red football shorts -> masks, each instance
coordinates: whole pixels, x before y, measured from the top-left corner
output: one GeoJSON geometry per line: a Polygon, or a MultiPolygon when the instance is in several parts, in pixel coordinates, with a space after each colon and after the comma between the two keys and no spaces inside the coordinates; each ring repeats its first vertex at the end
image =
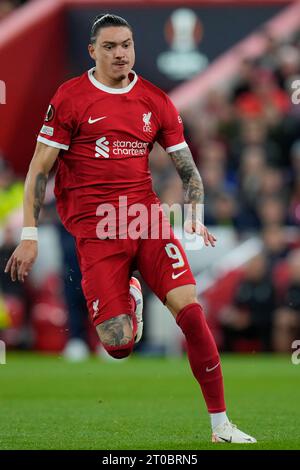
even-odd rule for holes
{"type": "Polygon", "coordinates": [[[82,276],[82,286],[91,319],[95,326],[106,320],[121,314],[131,314],[131,307],[129,293],[129,280],[134,270],[138,269],[144,280],[160,300],[164,303],[168,292],[177,287],[189,284],[196,284],[185,253],[181,244],[176,238],[172,230],[168,239],[104,239],[106,240],[77,238],[76,243],[77,252],[82,276]]]}

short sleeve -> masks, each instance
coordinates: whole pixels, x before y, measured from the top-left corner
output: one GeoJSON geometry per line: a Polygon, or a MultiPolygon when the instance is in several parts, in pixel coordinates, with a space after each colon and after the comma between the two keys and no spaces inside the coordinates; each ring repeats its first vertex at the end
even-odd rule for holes
{"type": "Polygon", "coordinates": [[[50,103],[45,116],[43,125],[36,140],[50,146],[65,150],[69,149],[73,127],[72,120],[72,113],[71,100],[61,87],[59,88],[50,103]]]}
{"type": "Polygon", "coordinates": [[[188,146],[185,141],[182,120],[177,110],[171,100],[165,95],[165,100],[161,112],[161,128],[157,140],[160,145],[169,153],[179,150],[188,146]]]}

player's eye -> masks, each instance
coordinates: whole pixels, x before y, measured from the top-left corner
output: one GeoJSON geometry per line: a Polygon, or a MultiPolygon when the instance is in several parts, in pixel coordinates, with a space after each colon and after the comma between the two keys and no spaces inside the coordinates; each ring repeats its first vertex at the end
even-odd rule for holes
{"type": "Polygon", "coordinates": [[[111,50],[112,48],[112,46],[110,45],[106,45],[103,47],[107,50],[111,50]]]}

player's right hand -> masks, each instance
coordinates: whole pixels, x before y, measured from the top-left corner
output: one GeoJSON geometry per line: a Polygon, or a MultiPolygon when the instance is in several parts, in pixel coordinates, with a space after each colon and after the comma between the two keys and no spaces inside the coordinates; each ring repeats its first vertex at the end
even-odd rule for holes
{"type": "Polygon", "coordinates": [[[188,218],[184,223],[184,230],[188,233],[192,234],[195,233],[203,237],[204,242],[206,246],[210,245],[214,248],[217,240],[215,236],[208,231],[207,227],[198,220],[194,221],[188,218]]]}
{"type": "Polygon", "coordinates": [[[13,253],[9,259],[7,263],[5,268],[5,272],[10,274],[12,281],[16,281],[17,279],[22,282],[23,282],[28,275],[37,257],[38,253],[38,242],[34,240],[22,240],[13,253]]]}

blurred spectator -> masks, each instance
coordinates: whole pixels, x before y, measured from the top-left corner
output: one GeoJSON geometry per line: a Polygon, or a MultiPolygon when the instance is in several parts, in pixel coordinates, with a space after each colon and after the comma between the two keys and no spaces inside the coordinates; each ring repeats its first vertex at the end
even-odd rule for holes
{"type": "Polygon", "coordinates": [[[241,155],[241,159],[239,173],[240,189],[239,187],[240,200],[245,206],[253,209],[256,205],[258,196],[262,185],[262,176],[265,169],[266,161],[266,156],[262,148],[258,146],[248,146],[243,151],[241,155]]]}
{"type": "Polygon", "coordinates": [[[281,198],[286,202],[288,196],[285,183],[283,171],[278,168],[270,167],[268,166],[263,169],[261,177],[260,196],[261,197],[275,196],[280,194],[281,198]]]}
{"type": "Polygon", "coordinates": [[[245,119],[241,121],[241,129],[239,134],[232,141],[230,151],[230,162],[229,160],[230,167],[236,170],[240,165],[241,155],[246,148],[251,147],[260,148],[262,152],[266,155],[266,164],[273,166],[280,166],[282,162],[282,158],[280,148],[274,141],[269,138],[266,123],[264,120],[254,119],[245,119]]]}
{"type": "Polygon", "coordinates": [[[208,225],[214,225],[231,227],[236,228],[237,224],[237,219],[236,221],[238,210],[237,203],[235,199],[231,193],[223,191],[217,194],[211,206],[210,217],[206,217],[208,225]]]}
{"type": "Polygon", "coordinates": [[[206,97],[206,100],[204,106],[203,113],[205,116],[205,120],[207,120],[215,123],[215,128],[217,129],[225,123],[231,120],[233,116],[234,109],[231,105],[228,94],[223,90],[219,88],[218,90],[214,89],[210,91],[206,97]]]}
{"type": "Polygon", "coordinates": [[[215,223],[215,205],[220,195],[232,191],[232,185],[226,181],[225,173],[225,169],[224,165],[217,165],[213,163],[205,163],[201,168],[201,174],[203,182],[205,189],[205,219],[207,224],[210,225],[215,223]]]}
{"type": "Polygon", "coordinates": [[[215,140],[210,140],[205,142],[201,149],[201,165],[206,164],[212,164],[219,165],[223,166],[227,164],[227,160],[226,149],[224,145],[221,141],[215,140]]]}
{"type": "Polygon", "coordinates": [[[279,195],[274,196],[267,196],[258,200],[257,203],[257,212],[259,217],[260,225],[261,227],[265,227],[269,225],[279,225],[281,226],[287,224],[287,217],[286,206],[284,202],[279,195]]]}
{"type": "Polygon", "coordinates": [[[268,272],[267,258],[262,254],[255,257],[247,263],[243,279],[238,287],[233,301],[233,305],[224,309],[221,315],[220,319],[222,326],[224,338],[224,350],[231,351],[237,350],[242,340],[251,342],[258,341],[261,349],[268,352],[271,348],[271,337],[273,313],[275,308],[275,293],[273,285],[268,272]]]}
{"type": "Polygon", "coordinates": [[[160,146],[156,145],[151,153],[151,157],[149,162],[153,179],[153,184],[159,196],[160,196],[162,190],[164,189],[166,181],[170,179],[170,175],[175,175],[176,173],[175,169],[169,157],[163,150],[160,146]]]}
{"type": "Polygon", "coordinates": [[[278,123],[281,118],[286,114],[289,108],[290,104],[289,98],[286,92],[279,88],[273,73],[267,70],[257,70],[253,78],[250,91],[243,94],[238,97],[235,103],[237,111],[240,117],[263,118],[267,124],[272,126],[278,123]]]}
{"type": "Polygon", "coordinates": [[[228,135],[232,135],[232,127],[235,127],[235,120],[234,109],[229,99],[225,93],[219,90],[212,90],[207,96],[204,104],[201,110],[196,107],[188,112],[184,113],[184,120],[187,132],[191,140],[191,144],[192,148],[199,148],[209,141],[222,141],[224,136],[228,135]]]}
{"type": "Polygon", "coordinates": [[[264,245],[264,251],[267,258],[270,275],[277,264],[284,259],[285,259],[289,251],[288,244],[287,245],[286,235],[285,231],[283,227],[279,225],[275,225],[271,224],[264,227],[262,231],[262,238],[264,245]]]}
{"type": "Polygon", "coordinates": [[[292,343],[296,339],[300,339],[300,249],[291,252],[288,258],[289,276],[289,284],[285,293],[281,306],[275,313],[273,341],[273,347],[276,352],[290,352],[292,343]]]}
{"type": "Polygon", "coordinates": [[[260,180],[261,184],[256,203],[261,225],[273,223],[289,224],[290,223],[287,211],[286,210],[289,198],[289,189],[285,182],[285,174],[277,168],[267,167],[262,172],[260,180]],[[275,206],[277,206],[277,219],[272,219],[271,211],[275,218],[275,206]],[[272,212],[271,206],[274,208],[272,212]]]}
{"type": "Polygon", "coordinates": [[[206,189],[206,199],[208,200],[216,195],[220,190],[224,188],[225,184],[225,169],[223,165],[216,165],[208,163],[204,165],[203,164],[201,172],[203,180],[204,185],[206,189]]]}

